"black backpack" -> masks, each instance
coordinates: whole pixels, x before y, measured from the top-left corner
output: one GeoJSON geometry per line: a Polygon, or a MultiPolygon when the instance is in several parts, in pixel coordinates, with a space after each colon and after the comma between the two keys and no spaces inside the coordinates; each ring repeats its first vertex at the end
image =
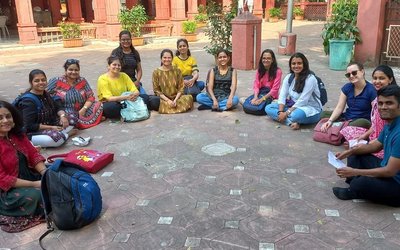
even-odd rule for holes
{"type": "MultiPolygon", "coordinates": [[[[318,87],[320,92],[320,97],[318,97],[313,91],[313,96],[320,100],[320,101],[323,107],[326,103],[327,103],[328,99],[327,91],[325,87],[325,85],[321,79],[313,72],[311,72],[317,80],[318,87]]],[[[294,73],[291,73],[290,77],[289,78],[289,82],[288,80],[289,85],[290,85],[292,81],[293,81],[295,77],[294,73]]]]}
{"type": "Polygon", "coordinates": [[[93,177],[79,166],[75,164],[66,162],[62,160],[56,160],[46,171],[42,177],[41,184],[41,190],[47,224],[49,230],[41,236],[39,240],[40,246],[44,249],[41,241],[47,234],[54,230],[52,223],[56,225],[59,230],[68,230],[77,229],[89,224],[95,220],[99,215],[102,209],[102,199],[100,189],[93,177]]]}

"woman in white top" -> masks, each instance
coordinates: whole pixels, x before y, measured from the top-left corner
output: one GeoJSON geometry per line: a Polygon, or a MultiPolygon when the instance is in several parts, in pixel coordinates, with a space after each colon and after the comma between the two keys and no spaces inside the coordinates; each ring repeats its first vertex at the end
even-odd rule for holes
{"type": "Polygon", "coordinates": [[[298,52],[291,56],[289,61],[290,73],[284,79],[280,90],[278,102],[272,103],[266,106],[265,110],[268,116],[269,116],[273,119],[290,126],[292,129],[296,130],[300,128],[300,124],[311,124],[319,121],[322,110],[322,106],[320,100],[320,93],[317,80],[310,70],[308,61],[304,54],[298,52]],[[294,73],[294,77],[290,76],[294,73]],[[293,80],[289,82],[292,78],[293,80]]]}

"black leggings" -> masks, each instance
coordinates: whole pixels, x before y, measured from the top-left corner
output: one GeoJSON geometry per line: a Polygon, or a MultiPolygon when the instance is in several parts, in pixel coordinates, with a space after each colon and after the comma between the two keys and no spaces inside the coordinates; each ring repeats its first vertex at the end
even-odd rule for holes
{"type": "MultiPolygon", "coordinates": [[[[350,185],[350,190],[356,193],[357,197],[358,198],[370,200],[374,202],[396,207],[400,207],[400,184],[395,179],[391,177],[387,178],[379,178],[363,176],[356,176],[347,180],[350,185]]],[[[379,167],[382,160],[370,154],[367,155],[360,155],[350,156],[348,159],[348,166],[359,169],[371,169],[379,167]]]]}
{"type": "MultiPolygon", "coordinates": [[[[120,117],[121,106],[120,102],[116,102],[110,101],[112,102],[104,102],[103,105],[103,116],[113,119],[119,119],[120,117]]],[[[149,110],[153,110],[153,109],[150,104],[149,97],[147,94],[142,94],[138,95],[143,99],[144,102],[147,106],[149,110]]]]}

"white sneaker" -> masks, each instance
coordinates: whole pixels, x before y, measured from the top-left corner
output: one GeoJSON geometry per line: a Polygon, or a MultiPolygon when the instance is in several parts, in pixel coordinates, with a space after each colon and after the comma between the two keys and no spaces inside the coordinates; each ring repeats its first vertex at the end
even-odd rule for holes
{"type": "Polygon", "coordinates": [[[243,104],[247,98],[248,97],[243,97],[239,98],[239,102],[242,106],[243,104]]]}
{"type": "Polygon", "coordinates": [[[78,137],[76,137],[72,138],[73,144],[77,146],[81,146],[81,147],[85,146],[89,144],[91,138],[89,137],[85,137],[85,138],[80,136],[78,137]]]}

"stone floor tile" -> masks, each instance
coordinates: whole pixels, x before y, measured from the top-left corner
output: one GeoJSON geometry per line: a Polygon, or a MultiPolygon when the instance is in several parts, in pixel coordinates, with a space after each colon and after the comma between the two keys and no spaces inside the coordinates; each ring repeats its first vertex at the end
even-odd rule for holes
{"type": "Polygon", "coordinates": [[[187,237],[185,243],[185,245],[183,246],[188,247],[198,247],[200,244],[201,238],[189,237],[187,237]]]}
{"type": "Polygon", "coordinates": [[[310,230],[308,225],[294,225],[294,229],[295,233],[310,233],[310,230]]]}
{"type": "Polygon", "coordinates": [[[157,223],[157,224],[161,224],[170,225],[172,223],[173,217],[160,217],[157,223]]]}
{"type": "Polygon", "coordinates": [[[325,214],[326,216],[335,217],[339,217],[340,215],[339,216],[339,212],[338,210],[330,209],[325,209],[325,214]]]}
{"type": "Polygon", "coordinates": [[[289,197],[292,199],[303,199],[302,194],[300,193],[295,193],[289,192],[289,197]]]}
{"type": "Polygon", "coordinates": [[[382,231],[370,230],[369,228],[367,231],[369,237],[371,238],[384,239],[385,237],[382,231]]]}
{"type": "Polygon", "coordinates": [[[100,176],[105,177],[111,177],[113,174],[113,172],[105,172],[100,176]]]}
{"type": "Polygon", "coordinates": [[[232,221],[225,221],[224,226],[226,228],[234,229],[238,229],[239,227],[239,221],[235,220],[230,220],[232,221]]]}
{"type": "Polygon", "coordinates": [[[235,166],[233,169],[237,171],[243,171],[244,169],[244,167],[242,166],[235,166]]]}
{"type": "Polygon", "coordinates": [[[238,189],[231,189],[230,191],[230,195],[239,196],[237,195],[242,195],[242,190],[238,189]]]}
{"type": "Polygon", "coordinates": [[[138,206],[147,206],[149,204],[150,200],[140,200],[135,204],[138,206]]]}
{"type": "Polygon", "coordinates": [[[275,245],[274,243],[260,242],[259,245],[259,250],[275,250],[275,245]]]}
{"type": "Polygon", "coordinates": [[[196,203],[196,208],[209,208],[209,202],[201,201],[200,201],[196,203]]]}
{"type": "Polygon", "coordinates": [[[396,220],[400,220],[400,213],[393,213],[393,217],[394,216],[396,220]]]}
{"type": "Polygon", "coordinates": [[[130,233],[117,233],[113,240],[115,242],[126,243],[129,239],[131,235],[130,233]]]}

